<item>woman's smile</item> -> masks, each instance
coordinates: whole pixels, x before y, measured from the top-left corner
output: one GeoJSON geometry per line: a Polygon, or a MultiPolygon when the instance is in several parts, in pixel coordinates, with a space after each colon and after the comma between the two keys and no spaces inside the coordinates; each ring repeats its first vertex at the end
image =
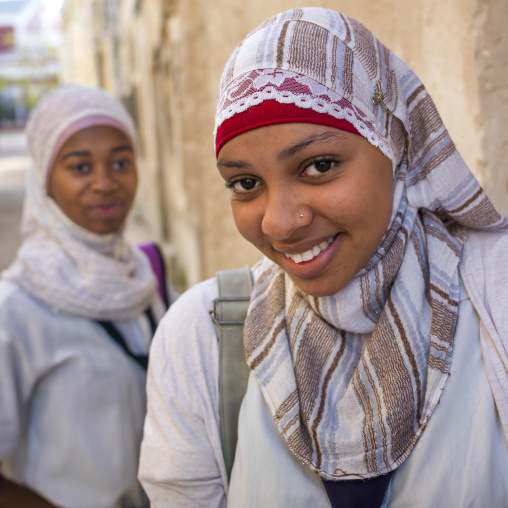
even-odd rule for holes
{"type": "Polygon", "coordinates": [[[318,256],[329,247],[336,237],[332,236],[327,240],[323,241],[313,246],[312,248],[301,253],[295,252],[297,253],[284,252],[285,256],[297,264],[304,262],[308,262],[312,260],[318,256]]]}
{"type": "Polygon", "coordinates": [[[281,260],[280,264],[290,276],[301,278],[309,278],[318,276],[323,271],[324,271],[333,260],[340,245],[340,233],[334,237],[333,236],[301,254],[297,253],[293,254],[283,253],[284,257],[281,260]]]}
{"type": "Polygon", "coordinates": [[[105,218],[109,218],[114,217],[119,214],[124,207],[121,203],[107,203],[105,204],[99,204],[90,206],[91,212],[101,216],[105,218]]]}
{"type": "Polygon", "coordinates": [[[330,127],[304,123],[291,123],[267,126],[242,133],[226,143],[220,151],[217,166],[231,193],[231,203],[235,222],[241,234],[265,255],[284,269],[301,290],[315,296],[327,296],[335,293],[347,284],[364,266],[372,255],[388,228],[392,211],[393,181],[391,161],[361,136],[330,127]]]}
{"type": "Polygon", "coordinates": [[[284,252],[284,256],[279,264],[291,275],[304,278],[314,277],[327,268],[332,261],[340,244],[340,233],[334,237],[332,236],[327,240],[321,242],[305,252],[292,254],[284,252]]]}

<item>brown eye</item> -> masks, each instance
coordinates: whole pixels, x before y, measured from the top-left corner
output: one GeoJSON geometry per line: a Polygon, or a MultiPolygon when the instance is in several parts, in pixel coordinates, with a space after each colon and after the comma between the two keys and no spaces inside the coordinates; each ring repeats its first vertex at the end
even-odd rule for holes
{"type": "Polygon", "coordinates": [[[235,182],[237,183],[245,190],[249,190],[253,189],[256,185],[256,181],[252,179],[245,179],[243,180],[238,181],[240,182],[235,182]]]}
{"type": "Polygon", "coordinates": [[[318,172],[323,173],[329,170],[333,166],[333,162],[331,161],[317,161],[314,165],[315,168],[318,172]]]}
{"type": "Polygon", "coordinates": [[[131,165],[131,161],[128,159],[120,159],[115,161],[114,162],[112,166],[114,170],[123,170],[128,169],[131,165]]]}
{"type": "Polygon", "coordinates": [[[85,163],[77,163],[79,164],[75,164],[70,167],[71,171],[79,175],[83,175],[89,173],[91,169],[90,165],[85,163]]]}
{"type": "Polygon", "coordinates": [[[260,183],[258,180],[250,178],[244,178],[235,181],[229,182],[226,186],[232,189],[236,192],[239,193],[251,191],[260,185],[260,183]]]}
{"type": "Polygon", "coordinates": [[[336,161],[332,160],[328,160],[324,159],[325,160],[317,160],[308,165],[305,169],[304,174],[306,176],[317,176],[326,173],[332,169],[336,165],[336,161]]]}

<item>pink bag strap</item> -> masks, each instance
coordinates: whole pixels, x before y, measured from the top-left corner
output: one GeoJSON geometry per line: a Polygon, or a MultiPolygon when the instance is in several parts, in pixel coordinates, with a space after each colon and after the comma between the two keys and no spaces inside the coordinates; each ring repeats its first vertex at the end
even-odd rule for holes
{"type": "Polygon", "coordinates": [[[166,282],[166,270],[163,256],[157,244],[153,243],[144,243],[137,246],[148,258],[149,260],[157,280],[157,286],[159,294],[166,307],[169,308],[169,300],[166,282]]]}

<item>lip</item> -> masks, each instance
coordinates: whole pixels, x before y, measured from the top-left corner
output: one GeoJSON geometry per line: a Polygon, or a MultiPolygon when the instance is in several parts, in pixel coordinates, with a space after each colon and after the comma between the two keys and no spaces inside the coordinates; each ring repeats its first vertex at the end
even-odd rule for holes
{"type": "Polygon", "coordinates": [[[328,241],[329,237],[334,237],[337,235],[330,235],[319,239],[309,240],[295,244],[290,247],[274,247],[276,251],[286,254],[294,255],[295,254],[301,254],[309,250],[318,245],[324,241],[328,241]]]}
{"type": "Polygon", "coordinates": [[[104,203],[96,205],[91,207],[92,212],[104,218],[115,217],[119,212],[121,208],[120,204],[116,203],[104,203]]]}
{"type": "MultiPolygon", "coordinates": [[[[330,245],[314,258],[308,261],[302,261],[301,263],[297,263],[291,259],[287,258],[284,253],[294,254],[304,252],[300,246],[298,249],[286,249],[283,251],[279,250],[282,263],[286,271],[291,275],[298,278],[311,278],[317,276],[327,268],[334,258],[340,244],[342,233],[338,233],[330,245]]],[[[314,243],[306,248],[307,251],[317,243],[314,243]]]]}

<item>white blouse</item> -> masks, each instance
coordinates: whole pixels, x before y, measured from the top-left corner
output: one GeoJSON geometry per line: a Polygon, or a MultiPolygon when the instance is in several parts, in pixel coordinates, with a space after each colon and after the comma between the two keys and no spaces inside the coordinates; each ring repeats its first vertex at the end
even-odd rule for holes
{"type": "MultiPolygon", "coordinates": [[[[460,304],[450,376],[438,405],[409,457],[395,472],[388,487],[382,507],[397,508],[449,508],[476,507],[502,508],[508,506],[508,449],[487,378],[480,347],[477,317],[469,299],[464,299],[460,304]]],[[[264,506],[306,508],[329,508],[330,504],[321,481],[317,475],[304,466],[291,454],[276,428],[255,378],[251,374],[246,396],[241,409],[239,425],[239,438],[228,496],[228,507],[239,508],[264,506]]]]}
{"type": "MultiPolygon", "coordinates": [[[[97,323],[86,319],[58,313],[29,296],[16,285],[2,280],[0,284],[0,460],[3,474],[31,488],[56,504],[68,508],[110,508],[147,506],[147,502],[136,477],[146,403],[145,390],[146,373],[128,357],[97,323]]],[[[143,314],[138,319],[115,323],[132,350],[138,354],[147,352],[150,343],[151,331],[147,318],[143,314]]]]}
{"type": "MultiPolygon", "coordinates": [[[[148,378],[148,412],[141,452],[140,479],[154,507],[290,507],[330,507],[329,502],[319,477],[296,460],[277,431],[255,379],[251,376],[240,414],[238,443],[229,493],[221,447],[218,406],[218,349],[216,332],[209,315],[212,300],[217,296],[216,280],[212,278],[184,293],[162,321],[153,343],[148,378]]],[[[408,459],[394,474],[385,497],[384,506],[429,508],[508,507],[508,457],[507,446],[487,378],[479,341],[478,319],[469,299],[462,292],[451,372],[439,405],[408,459]]]]}

